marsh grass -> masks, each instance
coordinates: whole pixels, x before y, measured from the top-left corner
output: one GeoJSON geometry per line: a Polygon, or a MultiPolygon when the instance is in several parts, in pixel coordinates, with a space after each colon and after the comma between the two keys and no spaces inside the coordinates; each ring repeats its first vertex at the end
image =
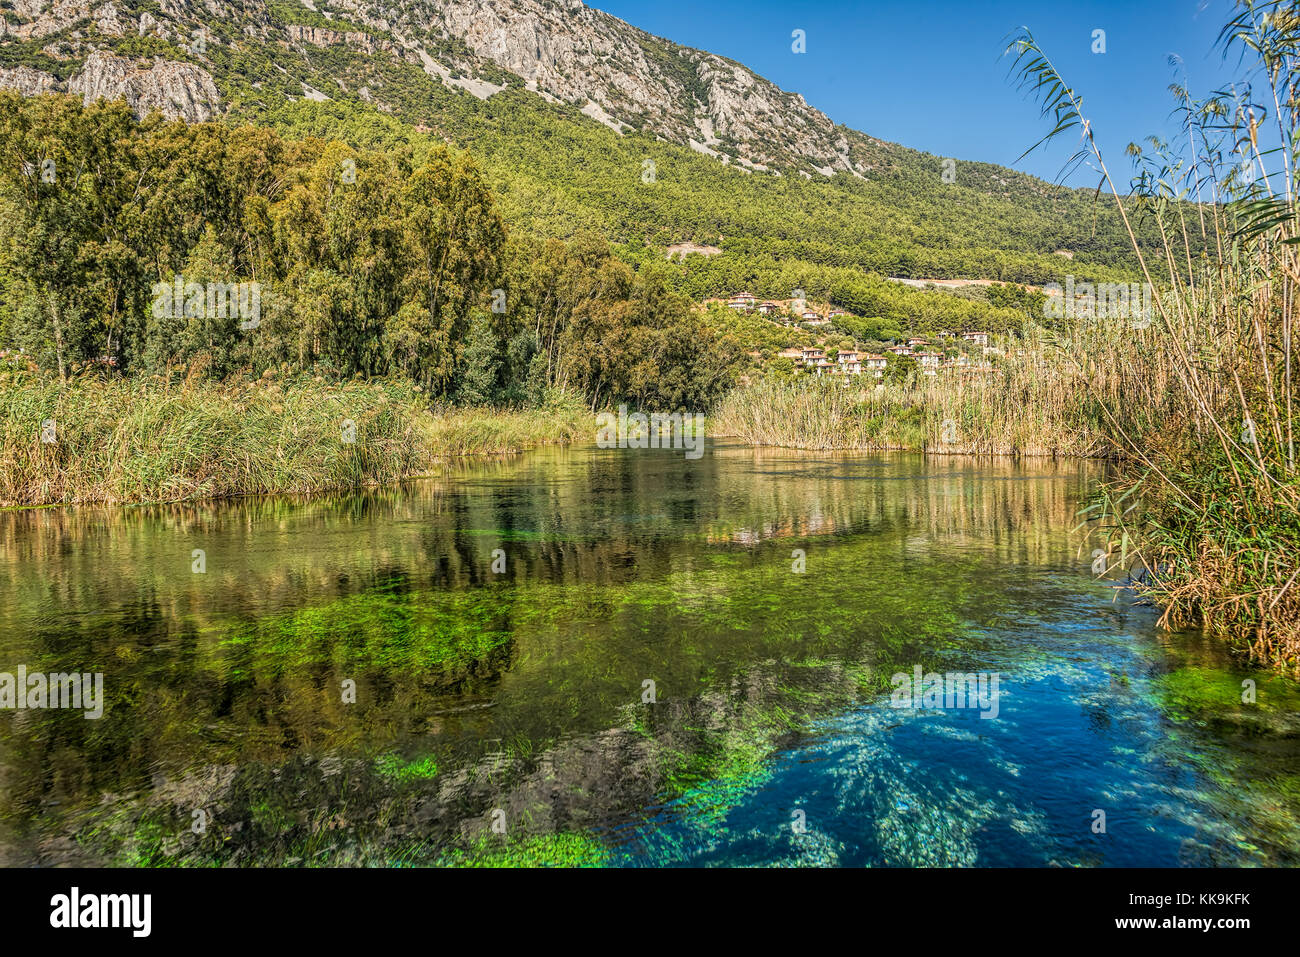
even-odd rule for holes
{"type": "Polygon", "coordinates": [[[1090,544],[1099,544],[1105,572],[1127,581],[1162,605],[1164,625],[1202,624],[1260,660],[1300,671],[1300,481],[1295,452],[1299,343],[1293,314],[1300,280],[1300,212],[1294,191],[1300,153],[1300,6],[1293,0],[1243,1],[1220,37],[1226,52],[1240,52],[1255,72],[1241,94],[1220,92],[1198,102],[1178,83],[1172,85],[1186,140],[1174,146],[1153,138],[1148,149],[1129,145],[1138,171],[1129,189],[1116,185],[1077,96],[1026,29],[1007,48],[1023,88],[1038,98],[1052,127],[1040,143],[1078,135],[1079,146],[1065,168],[1087,162],[1100,173],[1099,199],[1115,204],[1152,297],[1151,317],[1080,319],[1063,332],[1026,328],[1023,348],[998,359],[993,369],[958,377],[948,372],[910,384],[843,388],[839,381],[760,383],[724,398],[715,416],[715,429],[764,444],[820,449],[902,449],[979,454],[1104,456],[1119,463],[1119,478],[1104,485],[1080,516],[1090,544]],[[1135,222],[1150,221],[1162,242],[1153,248],[1136,241],[1135,222]],[[1272,124],[1276,147],[1266,146],[1265,123],[1272,124]]]}
{"type": "Polygon", "coordinates": [[[214,382],[197,377],[124,379],[91,374],[60,380],[12,362],[0,368],[0,507],[60,504],[171,502],[267,493],[304,493],[389,483],[430,471],[445,459],[457,456],[506,453],[544,444],[568,442],[590,431],[590,417],[578,403],[560,399],[537,411],[438,410],[411,384],[399,381],[326,381],[312,376],[269,373],[254,381],[214,382]],[[55,442],[42,442],[42,423],[53,421],[55,442]],[[355,425],[355,441],[346,441],[348,421],[355,425]]]}

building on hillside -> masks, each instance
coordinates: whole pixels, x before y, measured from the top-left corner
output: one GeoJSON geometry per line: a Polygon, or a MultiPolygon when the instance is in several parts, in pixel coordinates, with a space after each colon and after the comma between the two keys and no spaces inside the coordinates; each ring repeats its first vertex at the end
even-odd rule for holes
{"type": "Polygon", "coordinates": [[[942,330],[937,333],[937,339],[945,339],[954,338],[954,334],[948,330],[942,330]]]}
{"type": "Polygon", "coordinates": [[[727,307],[737,311],[752,311],[755,305],[757,300],[751,293],[745,292],[734,294],[727,302],[727,307]]]}
{"type": "Polygon", "coordinates": [[[806,347],[801,350],[803,364],[810,368],[815,367],[819,361],[825,360],[825,353],[820,348],[810,347],[806,347]]]}
{"type": "Polygon", "coordinates": [[[860,354],[852,349],[847,351],[841,351],[837,356],[837,361],[841,370],[847,375],[858,375],[862,373],[862,358],[860,354]]]}
{"type": "Polygon", "coordinates": [[[868,374],[873,374],[878,378],[882,377],[887,364],[887,360],[885,356],[877,354],[867,354],[862,361],[863,370],[868,374]]]}
{"type": "Polygon", "coordinates": [[[989,335],[987,332],[962,332],[962,340],[982,346],[988,345],[989,335]]]}
{"type": "Polygon", "coordinates": [[[896,345],[888,348],[888,351],[893,354],[899,356],[911,356],[911,349],[903,345],[896,345]]]}
{"type": "Polygon", "coordinates": [[[833,310],[828,315],[828,319],[833,320],[847,317],[849,314],[842,310],[833,310]]]}
{"type": "Polygon", "coordinates": [[[941,358],[940,354],[927,351],[916,353],[915,357],[924,373],[928,375],[934,375],[939,366],[941,358]]]}
{"type": "Polygon", "coordinates": [[[781,308],[779,304],[771,301],[766,301],[758,305],[757,310],[759,313],[765,316],[773,315],[779,312],[781,308]]]}
{"type": "Polygon", "coordinates": [[[928,338],[920,337],[912,337],[907,339],[906,343],[909,347],[914,349],[918,346],[925,346],[929,344],[928,338]]]}
{"type": "Polygon", "coordinates": [[[824,357],[816,361],[815,369],[818,375],[826,374],[830,374],[838,371],[838,364],[824,357]]]}

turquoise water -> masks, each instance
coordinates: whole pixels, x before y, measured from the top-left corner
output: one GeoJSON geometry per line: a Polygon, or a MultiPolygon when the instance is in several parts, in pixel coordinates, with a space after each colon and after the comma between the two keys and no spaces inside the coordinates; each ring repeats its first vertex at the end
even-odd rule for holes
{"type": "MultiPolygon", "coordinates": [[[[1164,679],[1172,657],[1151,638],[1153,613],[1097,606],[1096,594],[1068,576],[1048,576],[1049,601],[1039,592],[1025,608],[1010,599],[1007,608],[1020,623],[1001,625],[977,658],[957,666],[987,668],[1001,674],[998,717],[985,720],[974,710],[902,710],[881,699],[815,722],[797,743],[773,756],[720,820],[692,813],[690,797],[663,806],[651,827],[631,828],[617,861],[626,865],[865,866],[1234,866],[1296,863],[1295,750],[1300,723],[1295,714],[1275,711],[1262,718],[1209,699],[1210,712],[1234,714],[1218,728],[1182,716],[1164,679]]],[[[1238,672],[1187,670],[1196,685],[1238,672]]]]}

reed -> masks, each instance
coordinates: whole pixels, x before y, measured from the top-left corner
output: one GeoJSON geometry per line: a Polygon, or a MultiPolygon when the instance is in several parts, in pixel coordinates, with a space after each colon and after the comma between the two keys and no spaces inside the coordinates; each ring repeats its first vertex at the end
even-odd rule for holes
{"type": "Polygon", "coordinates": [[[1054,127],[1042,143],[1060,135],[1081,136],[1075,162],[1087,161],[1101,173],[1102,186],[1125,224],[1145,280],[1153,289],[1156,356],[1134,368],[1133,388],[1160,410],[1154,421],[1131,421],[1108,395],[1099,398],[1124,467],[1120,478],[1104,487],[1084,515],[1085,526],[1103,538],[1105,563],[1124,572],[1135,562],[1145,570],[1138,587],[1162,603],[1165,624],[1199,623],[1247,649],[1253,658],[1300,670],[1300,476],[1295,465],[1298,336],[1293,316],[1300,277],[1300,215],[1294,189],[1300,157],[1300,58],[1300,6],[1293,0],[1243,1],[1219,38],[1226,54],[1240,52],[1253,71],[1237,92],[1220,92],[1198,101],[1178,82],[1171,87],[1183,119],[1183,142],[1128,147],[1138,171],[1129,190],[1117,187],[1078,97],[1027,30],[1010,45],[1020,80],[1038,96],[1054,127]],[[1132,225],[1140,216],[1152,221],[1163,241],[1153,253],[1135,241],[1132,225]]]}
{"type": "Polygon", "coordinates": [[[723,399],[713,427],[760,443],[811,448],[908,449],[986,454],[1100,455],[1115,460],[1119,471],[1080,515],[1104,574],[1117,576],[1161,604],[1164,625],[1199,624],[1264,662],[1300,670],[1300,475],[1296,467],[1296,413],[1300,406],[1299,343],[1294,313],[1300,282],[1300,215],[1294,187],[1300,156],[1300,5],[1293,0],[1243,1],[1220,37],[1228,52],[1240,48],[1255,65],[1251,99],[1220,92],[1198,102],[1177,82],[1171,87],[1183,117],[1184,145],[1151,140],[1148,148],[1128,147],[1138,172],[1129,186],[1117,186],[1076,94],[1027,30],[1008,47],[1023,86],[1038,98],[1053,128],[1039,143],[1076,135],[1081,144],[1066,168],[1086,161],[1100,172],[1099,195],[1117,208],[1152,299],[1152,315],[1083,318],[1052,334],[1030,326],[1017,350],[985,373],[864,389],[835,382],[758,383],[723,399]],[[1154,249],[1136,241],[1138,220],[1148,220],[1162,240],[1154,249]],[[1263,123],[1275,124],[1270,148],[1263,123]]]}
{"type": "Polygon", "coordinates": [[[0,505],[7,507],[59,504],[168,502],[268,493],[302,493],[388,483],[427,472],[447,457],[510,452],[589,434],[591,418],[578,403],[561,399],[544,409],[524,411],[434,409],[414,385],[399,381],[326,381],[316,377],[269,372],[258,380],[215,382],[198,377],[124,379],[88,373],[63,382],[11,360],[0,365],[0,505]]]}
{"type": "Polygon", "coordinates": [[[1168,393],[1159,377],[1148,370],[1158,368],[1159,344],[1155,334],[1125,324],[1082,319],[1067,331],[1048,333],[1038,326],[1026,326],[1007,353],[992,358],[989,370],[946,370],[905,383],[881,382],[865,377],[807,376],[788,382],[765,380],[732,392],[721,401],[713,417],[713,432],[738,436],[756,444],[815,449],[911,450],[933,453],[1042,456],[1116,456],[1121,450],[1112,438],[1109,405],[1133,428],[1148,429],[1163,417],[1168,393]]]}

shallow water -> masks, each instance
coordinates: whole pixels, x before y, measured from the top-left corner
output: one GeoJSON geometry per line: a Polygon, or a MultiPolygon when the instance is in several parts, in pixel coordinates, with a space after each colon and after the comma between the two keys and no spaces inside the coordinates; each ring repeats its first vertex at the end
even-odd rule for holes
{"type": "Polygon", "coordinates": [[[1095,465],[763,451],[723,442],[696,461],[670,450],[564,449],[469,465],[396,489],[306,500],[275,498],[172,508],[45,510],[0,514],[0,671],[102,672],[107,705],[99,721],[72,709],[0,712],[0,854],[5,864],[209,865],[213,864],[1004,865],[1295,865],[1300,854],[1300,696],[1291,682],[1235,665],[1213,639],[1157,631],[1155,612],[1090,573],[1088,551],[1071,531],[1095,465]],[[895,707],[891,677],[915,671],[997,676],[996,707],[895,707]],[[1245,679],[1255,681],[1257,701],[1242,703],[1245,679]]]}

